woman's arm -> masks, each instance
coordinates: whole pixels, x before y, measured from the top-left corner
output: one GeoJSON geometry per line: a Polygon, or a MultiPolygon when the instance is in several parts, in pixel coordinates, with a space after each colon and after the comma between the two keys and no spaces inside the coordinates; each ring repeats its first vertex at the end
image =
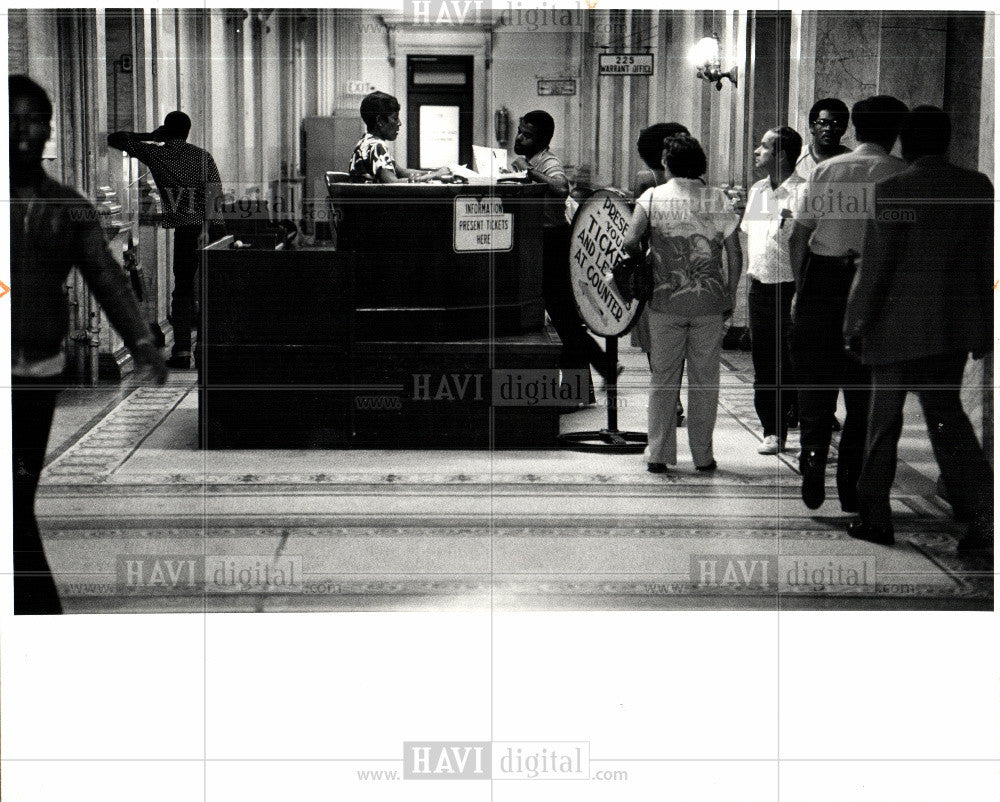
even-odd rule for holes
{"type": "Polygon", "coordinates": [[[645,210],[641,203],[637,202],[630,222],[625,234],[625,239],[622,246],[624,251],[629,255],[638,255],[642,250],[642,239],[646,234],[648,229],[649,223],[645,210]]]}
{"type": "Polygon", "coordinates": [[[407,182],[411,183],[431,180],[449,175],[451,170],[447,167],[443,167],[433,171],[425,171],[408,168],[402,168],[397,165],[394,169],[384,168],[380,169],[378,177],[381,183],[390,183],[407,182]]]}

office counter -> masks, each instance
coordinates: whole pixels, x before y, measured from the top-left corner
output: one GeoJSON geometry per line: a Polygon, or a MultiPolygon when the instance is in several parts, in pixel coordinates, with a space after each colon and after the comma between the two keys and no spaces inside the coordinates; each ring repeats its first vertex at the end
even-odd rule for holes
{"type": "Polygon", "coordinates": [[[559,339],[544,323],[541,293],[541,185],[487,187],[415,185],[384,186],[338,185],[334,194],[339,247],[309,247],[285,250],[231,249],[232,237],[206,248],[204,322],[199,373],[199,424],[203,448],[555,448],[560,408],[527,398],[512,401],[507,390],[530,380],[543,384],[558,380],[559,339]]]}

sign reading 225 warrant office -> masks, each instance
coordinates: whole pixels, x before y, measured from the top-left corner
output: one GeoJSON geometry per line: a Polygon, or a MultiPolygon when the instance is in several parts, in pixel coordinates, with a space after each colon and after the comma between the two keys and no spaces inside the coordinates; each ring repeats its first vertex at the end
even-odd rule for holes
{"type": "Polygon", "coordinates": [[[496,197],[482,197],[460,196],[455,199],[453,248],[457,252],[492,251],[511,251],[513,243],[513,215],[504,211],[502,200],[496,197]]]}
{"type": "Polygon", "coordinates": [[[652,76],[654,72],[653,65],[653,54],[649,53],[640,54],[630,53],[608,54],[601,53],[599,57],[599,75],[604,76],[652,76]]]}

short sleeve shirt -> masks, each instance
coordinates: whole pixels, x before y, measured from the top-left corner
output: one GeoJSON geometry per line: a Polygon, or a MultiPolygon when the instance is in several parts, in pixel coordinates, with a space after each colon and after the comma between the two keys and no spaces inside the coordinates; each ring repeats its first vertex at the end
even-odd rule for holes
{"type": "MultiPolygon", "coordinates": [[[[806,148],[804,152],[798,160],[794,169],[794,174],[804,181],[808,179],[812,171],[821,161],[815,157],[810,146],[806,148]]],[[[851,152],[850,148],[842,145],[834,156],[840,155],[851,152]]]]}
{"type": "MultiPolygon", "coordinates": [[[[560,175],[566,178],[566,173],[560,160],[547,148],[535,154],[528,162],[532,169],[547,176],[556,176],[560,175]]],[[[544,220],[543,224],[545,228],[554,228],[566,225],[565,212],[565,198],[555,195],[547,194],[544,200],[544,220]]]]}
{"type": "Polygon", "coordinates": [[[394,159],[390,153],[384,140],[367,132],[356,145],[352,154],[349,170],[350,177],[356,181],[377,181],[379,170],[383,168],[395,171],[396,165],[394,159]]]}
{"type": "Polygon", "coordinates": [[[809,241],[809,250],[818,256],[831,257],[859,256],[862,251],[867,222],[874,212],[874,187],[877,182],[895,175],[905,169],[905,163],[889,154],[881,146],[871,143],[861,143],[854,151],[825,160],[815,167],[797,195],[794,215],[796,222],[812,231],[809,241]]]}
{"type": "Polygon", "coordinates": [[[719,188],[706,186],[699,180],[674,177],[665,184],[646,190],[637,201],[637,206],[648,216],[650,235],[650,257],[653,261],[654,291],[650,306],[655,311],[692,317],[725,312],[732,308],[726,269],[723,263],[723,241],[735,231],[740,221],[727,195],[719,188]]]}
{"type": "Polygon", "coordinates": [[[174,139],[165,143],[142,141],[130,134],[124,137],[122,144],[125,151],[147,165],[160,193],[163,206],[163,227],[171,228],[202,225],[206,220],[214,219],[218,210],[215,206],[221,190],[221,180],[217,166],[212,156],[206,151],[184,140],[174,139]]]}
{"type": "Polygon", "coordinates": [[[741,228],[747,235],[748,263],[748,275],[761,283],[773,284],[793,281],[788,243],[793,226],[792,217],[797,188],[802,184],[802,180],[794,173],[775,189],[771,187],[770,177],[766,177],[751,186],[741,228]]]}

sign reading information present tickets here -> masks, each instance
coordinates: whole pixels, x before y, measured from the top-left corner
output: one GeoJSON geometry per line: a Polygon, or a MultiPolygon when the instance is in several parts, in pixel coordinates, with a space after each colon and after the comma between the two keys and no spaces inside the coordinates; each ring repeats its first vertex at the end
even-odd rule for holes
{"type": "Polygon", "coordinates": [[[513,214],[504,212],[502,200],[496,197],[486,197],[460,196],[455,199],[453,247],[456,252],[495,251],[511,251],[513,242],[513,214]]]}

